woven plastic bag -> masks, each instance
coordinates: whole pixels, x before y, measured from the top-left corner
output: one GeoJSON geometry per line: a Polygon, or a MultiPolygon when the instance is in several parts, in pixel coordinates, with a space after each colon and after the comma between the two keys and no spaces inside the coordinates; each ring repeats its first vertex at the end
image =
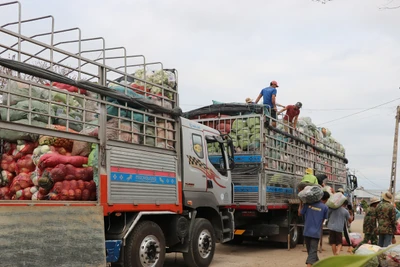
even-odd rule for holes
{"type": "Polygon", "coordinates": [[[321,187],[319,186],[306,186],[298,195],[302,202],[310,204],[313,203],[320,201],[323,195],[323,192],[321,187]]]}
{"type": "MultiPolygon", "coordinates": [[[[368,255],[373,254],[377,252],[381,249],[381,247],[374,245],[367,244],[363,244],[363,245],[359,247],[355,253],[355,255],[368,255]]],[[[365,264],[364,267],[378,267],[379,265],[379,261],[377,256],[375,257],[374,257],[365,264]]],[[[397,264],[396,266],[398,266],[397,264]]]]}
{"type": "Polygon", "coordinates": [[[379,259],[380,261],[380,266],[385,267],[396,267],[400,266],[400,247],[399,245],[395,245],[397,246],[394,246],[387,251],[382,254],[379,259]]]}
{"type": "Polygon", "coordinates": [[[342,206],[346,199],[346,198],[342,193],[338,192],[338,193],[333,194],[328,200],[326,204],[329,208],[336,209],[342,206]]]}

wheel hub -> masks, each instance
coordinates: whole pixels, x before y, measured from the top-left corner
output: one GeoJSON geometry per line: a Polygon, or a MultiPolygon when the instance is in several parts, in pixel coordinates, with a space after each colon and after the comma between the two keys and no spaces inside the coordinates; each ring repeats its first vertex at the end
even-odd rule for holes
{"type": "Polygon", "coordinates": [[[207,230],[203,230],[200,234],[198,239],[198,243],[199,253],[202,258],[206,258],[210,255],[212,248],[212,238],[210,232],[207,230]]]}
{"type": "Polygon", "coordinates": [[[160,243],[158,239],[154,236],[150,235],[145,237],[141,243],[139,253],[140,260],[143,267],[154,267],[157,263],[159,259],[160,253],[160,243]]]}
{"type": "Polygon", "coordinates": [[[292,235],[292,241],[296,241],[298,237],[298,231],[297,227],[294,227],[292,235]]]}

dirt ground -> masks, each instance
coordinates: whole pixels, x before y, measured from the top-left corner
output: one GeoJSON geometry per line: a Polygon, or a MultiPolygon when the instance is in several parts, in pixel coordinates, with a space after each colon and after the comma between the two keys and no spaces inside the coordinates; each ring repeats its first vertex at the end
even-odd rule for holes
{"type": "MultiPolygon", "coordinates": [[[[273,245],[261,242],[255,243],[244,243],[241,245],[224,245],[218,244],[211,267],[253,267],[276,266],[294,267],[301,266],[306,266],[305,261],[307,256],[306,252],[301,251],[305,248],[302,244],[297,245],[297,247],[288,251],[287,249],[276,247],[273,245]]],[[[184,267],[182,256],[179,254],[169,254],[164,266],[171,267],[184,267]]],[[[320,259],[322,259],[333,255],[328,243],[328,235],[324,235],[323,244],[324,251],[318,255],[320,259]]],[[[362,225],[363,219],[360,215],[356,215],[356,219],[352,224],[351,231],[354,232],[362,233],[362,225]]],[[[347,247],[344,247],[342,254],[347,254],[347,247]]],[[[397,243],[400,242],[399,236],[397,236],[397,243]]]]}

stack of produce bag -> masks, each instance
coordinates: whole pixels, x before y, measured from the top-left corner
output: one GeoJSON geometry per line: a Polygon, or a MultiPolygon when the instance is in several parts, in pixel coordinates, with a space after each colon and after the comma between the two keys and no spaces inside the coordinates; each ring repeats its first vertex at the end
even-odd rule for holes
{"type": "Polygon", "coordinates": [[[396,267],[400,266],[400,246],[398,245],[396,245],[391,248],[383,253],[379,258],[380,264],[381,267],[396,267]]]}
{"type": "MultiPolygon", "coordinates": [[[[331,136],[331,132],[326,128],[319,128],[312,122],[311,118],[307,117],[299,117],[297,124],[297,129],[300,134],[299,137],[305,141],[315,144],[320,148],[344,157],[345,153],[344,147],[339,143],[331,136]]],[[[284,131],[284,123],[282,119],[280,119],[277,124],[277,128],[282,131],[284,131]]]]}
{"type": "Polygon", "coordinates": [[[341,193],[339,192],[332,195],[331,196],[328,200],[326,204],[329,208],[336,209],[340,208],[346,200],[346,197],[341,193]]]}
{"type": "Polygon", "coordinates": [[[320,201],[323,195],[323,192],[321,187],[317,185],[313,186],[307,186],[300,192],[299,192],[298,196],[303,203],[311,204],[320,201]]]}
{"type": "MultiPolygon", "coordinates": [[[[364,244],[360,246],[355,253],[355,255],[369,255],[373,254],[377,252],[381,249],[381,247],[374,245],[366,244],[364,244]]],[[[364,267],[378,267],[379,265],[379,260],[377,256],[375,257],[374,257],[365,264],[364,267]]],[[[398,266],[397,264],[396,266],[398,266]]]]}
{"type": "MultiPolygon", "coordinates": [[[[34,142],[19,140],[16,142],[4,142],[1,163],[0,188],[0,199],[7,200],[81,200],[85,201],[92,200],[96,200],[96,184],[98,184],[97,154],[98,150],[97,145],[92,146],[91,144],[57,137],[45,136],[39,136],[38,141],[34,142]],[[96,177],[93,176],[95,171],[96,177]]],[[[65,130],[65,126],[53,125],[54,129],[61,130],[65,130]]]]}
{"type": "MultiPolygon", "coordinates": [[[[8,91],[12,92],[9,97],[10,103],[3,103],[10,106],[9,115],[9,120],[15,123],[28,124],[39,127],[45,127],[52,124],[66,126],[68,118],[69,122],[69,128],[79,132],[82,130],[83,113],[82,108],[85,101],[86,115],[86,121],[91,121],[97,116],[98,108],[96,102],[80,97],[89,93],[84,90],[68,85],[60,83],[52,83],[53,87],[73,93],[69,95],[65,93],[57,91],[52,91],[39,87],[31,86],[30,92],[32,100],[25,96],[29,96],[29,85],[27,84],[10,81],[3,90],[3,99],[8,101],[8,91]],[[30,113],[25,111],[29,110],[37,113],[30,113]],[[50,103],[46,101],[58,102],[56,103],[50,103]],[[22,94],[20,96],[13,94],[22,94]],[[31,118],[29,118],[29,114],[31,114],[31,118]],[[29,124],[29,119],[32,121],[29,124]]],[[[7,130],[0,131],[0,138],[12,141],[22,140],[33,141],[37,140],[38,135],[7,130]]],[[[7,120],[7,108],[0,108],[0,120],[7,120]]],[[[90,95],[95,98],[95,93],[90,95]]]]}

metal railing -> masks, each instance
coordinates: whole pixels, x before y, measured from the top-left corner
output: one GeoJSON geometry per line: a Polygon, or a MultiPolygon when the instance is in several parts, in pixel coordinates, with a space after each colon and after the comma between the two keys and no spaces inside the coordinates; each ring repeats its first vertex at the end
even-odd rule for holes
{"type": "MultiPolygon", "coordinates": [[[[265,120],[271,121],[271,117],[258,114],[249,114],[233,116],[216,114],[212,115],[200,116],[195,120],[203,124],[218,130],[222,133],[230,135],[236,148],[236,155],[252,155],[256,154],[261,155],[262,162],[266,171],[275,172],[300,177],[304,175],[306,168],[312,168],[316,174],[327,174],[328,180],[346,183],[346,164],[344,158],[340,156],[336,156],[330,152],[325,153],[315,149],[318,146],[326,148],[326,145],[316,138],[297,131],[289,125],[283,125],[283,121],[280,120],[276,121],[277,127],[282,126],[286,126],[286,131],[277,131],[276,128],[265,127],[265,120]],[[289,132],[296,133],[292,135],[284,134],[289,132]]],[[[209,153],[217,152],[211,146],[209,153]]],[[[339,151],[331,149],[335,152],[339,151]]]]}
{"type": "MultiPolygon", "coordinates": [[[[178,106],[177,83],[177,72],[164,70],[164,66],[159,62],[147,62],[145,57],[141,55],[129,55],[124,47],[106,47],[106,41],[103,37],[82,38],[82,32],[80,28],[55,29],[55,19],[51,16],[44,16],[22,20],[21,4],[16,1],[6,3],[0,4],[0,12],[6,7],[17,6],[17,15],[14,21],[3,24],[0,28],[0,57],[14,58],[18,61],[33,64],[42,68],[60,72],[64,75],[77,80],[85,80],[102,85],[111,87],[130,96],[141,98],[146,98],[163,107],[174,108],[178,106]],[[33,23],[48,23],[50,30],[43,32],[35,32],[29,36],[22,34],[24,27],[29,27],[33,23]],[[12,30],[15,26],[17,30],[12,30]]],[[[73,132],[77,136],[82,135],[93,135],[97,131],[104,131],[107,139],[172,149],[176,147],[176,121],[167,115],[135,106],[91,92],[85,92],[79,88],[72,92],[65,90],[65,86],[12,71],[0,72],[0,79],[3,85],[0,91],[2,98],[0,102],[1,122],[8,122],[2,126],[13,128],[10,123],[19,123],[13,118],[24,118],[22,130],[30,132],[37,132],[36,128],[48,128],[52,125],[59,124],[65,126],[66,132],[73,132]]]]}

